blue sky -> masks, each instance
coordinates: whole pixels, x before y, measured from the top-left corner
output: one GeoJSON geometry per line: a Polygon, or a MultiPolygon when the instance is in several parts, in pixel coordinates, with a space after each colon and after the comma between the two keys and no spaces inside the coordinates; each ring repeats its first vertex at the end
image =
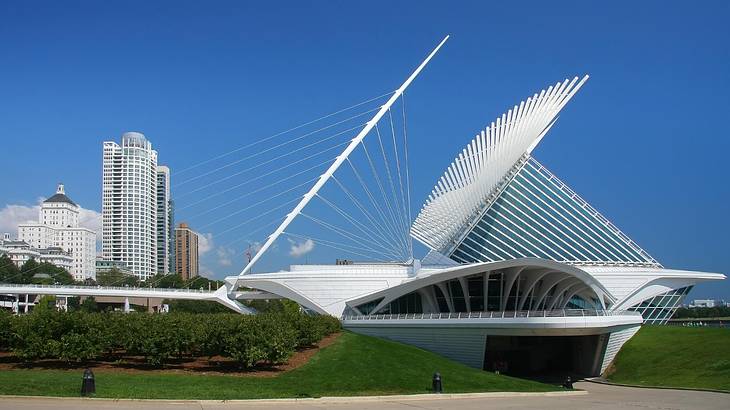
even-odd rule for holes
{"type": "MultiPolygon", "coordinates": [[[[730,4],[726,2],[453,2],[106,2],[7,1],[0,3],[0,123],[2,158],[0,206],[8,217],[8,206],[36,206],[39,197],[50,195],[61,180],[74,200],[86,208],[101,211],[101,144],[133,129],[145,133],[159,152],[160,162],[172,167],[174,186],[177,170],[397,87],[432,47],[447,33],[452,39],[407,92],[413,206],[415,211],[452,158],[479,130],[520,100],[564,78],[587,73],[592,77],[563,112],[559,121],[534,154],[539,160],[667,267],[729,273],[730,187],[725,159],[728,148],[727,116],[730,108],[730,4]]],[[[212,248],[202,257],[206,269],[218,277],[237,272],[245,262],[242,247],[220,248],[228,240],[211,228],[212,248]]],[[[692,297],[730,297],[730,282],[696,287],[692,297]]],[[[244,230],[227,232],[228,236],[262,240],[266,234],[251,235],[244,230]]],[[[290,262],[284,251],[274,265],[290,262]]],[[[177,220],[195,217],[180,211],[177,220]]],[[[192,228],[211,222],[202,218],[192,228]]],[[[216,202],[236,198],[223,195],[216,202]]]]}

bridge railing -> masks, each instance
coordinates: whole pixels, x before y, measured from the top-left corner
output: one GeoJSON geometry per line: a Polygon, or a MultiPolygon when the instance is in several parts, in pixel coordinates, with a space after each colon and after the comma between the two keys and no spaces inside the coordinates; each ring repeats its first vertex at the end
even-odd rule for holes
{"type": "Polygon", "coordinates": [[[349,321],[394,320],[465,319],[491,319],[514,318],[558,317],[589,317],[612,316],[635,316],[642,317],[639,312],[623,310],[599,310],[577,309],[557,309],[555,310],[519,311],[499,311],[477,312],[435,313],[395,314],[355,315],[343,315],[342,320],[349,321]]]}
{"type": "Polygon", "coordinates": [[[0,283],[0,288],[47,289],[57,289],[62,290],[66,289],[99,290],[139,291],[156,292],[172,292],[195,293],[208,294],[214,291],[195,289],[169,288],[134,287],[112,286],[94,286],[72,285],[50,285],[28,284],[10,284],[0,283]]]}

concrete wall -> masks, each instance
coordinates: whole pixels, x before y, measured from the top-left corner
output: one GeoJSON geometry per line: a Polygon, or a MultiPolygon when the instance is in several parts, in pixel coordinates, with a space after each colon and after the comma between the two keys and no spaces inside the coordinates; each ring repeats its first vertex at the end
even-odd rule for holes
{"type": "MultiPolygon", "coordinates": [[[[438,327],[425,327],[369,326],[360,325],[345,327],[354,332],[396,341],[415,346],[438,354],[471,367],[482,369],[484,365],[485,350],[491,329],[477,328],[438,327]]],[[[571,336],[572,343],[571,350],[576,372],[595,376],[603,374],[625,342],[629,340],[641,327],[637,325],[624,328],[610,333],[579,336],[571,336]]]]}
{"type": "Polygon", "coordinates": [[[483,329],[465,328],[439,328],[409,327],[405,328],[389,327],[374,327],[359,326],[349,329],[354,332],[396,341],[419,347],[472,367],[481,369],[483,364],[487,330],[483,329]]]}
{"type": "Polygon", "coordinates": [[[613,361],[621,348],[627,341],[637,333],[641,326],[639,325],[630,327],[610,333],[603,357],[600,373],[604,374],[607,369],[613,361]]]}

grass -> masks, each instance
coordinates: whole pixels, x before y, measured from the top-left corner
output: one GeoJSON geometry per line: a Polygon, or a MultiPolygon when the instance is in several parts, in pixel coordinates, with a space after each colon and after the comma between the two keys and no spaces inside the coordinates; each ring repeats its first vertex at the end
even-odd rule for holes
{"type": "MultiPolygon", "coordinates": [[[[437,370],[441,373],[445,393],[502,391],[533,392],[559,390],[554,386],[490,373],[468,367],[431,353],[411,346],[347,332],[333,344],[317,353],[308,363],[297,369],[271,378],[189,374],[147,373],[124,373],[111,370],[96,372],[97,397],[121,398],[176,399],[239,399],[371,395],[414,394],[430,392],[432,374],[437,370]]],[[[0,372],[0,395],[79,396],[82,371],[50,370],[31,370],[10,370],[0,372]]]]}
{"type": "Polygon", "coordinates": [[[609,380],[620,383],[655,386],[719,389],[730,391],[730,329],[722,328],[692,328],[665,326],[644,326],[622,349],[617,356],[613,371],[609,376],[609,380]]]}

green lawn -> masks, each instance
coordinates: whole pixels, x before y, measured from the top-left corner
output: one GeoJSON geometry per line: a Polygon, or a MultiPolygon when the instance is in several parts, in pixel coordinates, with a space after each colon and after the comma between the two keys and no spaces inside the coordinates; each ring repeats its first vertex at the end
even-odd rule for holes
{"type": "Polygon", "coordinates": [[[718,328],[691,328],[668,326],[644,326],[620,351],[616,359],[614,372],[608,376],[610,381],[621,383],[657,386],[717,389],[730,391],[730,329],[718,328]]]}
{"type": "MultiPolygon", "coordinates": [[[[272,378],[263,378],[217,375],[141,373],[128,374],[111,371],[99,371],[96,375],[97,396],[115,398],[217,399],[233,399],[367,395],[412,394],[429,392],[433,371],[439,371],[443,377],[444,393],[502,391],[550,391],[559,389],[554,386],[494,374],[470,368],[415,347],[346,332],[335,343],[316,354],[309,363],[297,369],[272,378]]],[[[12,370],[0,372],[0,394],[25,395],[78,396],[82,371],[38,370],[12,370]]]]}

